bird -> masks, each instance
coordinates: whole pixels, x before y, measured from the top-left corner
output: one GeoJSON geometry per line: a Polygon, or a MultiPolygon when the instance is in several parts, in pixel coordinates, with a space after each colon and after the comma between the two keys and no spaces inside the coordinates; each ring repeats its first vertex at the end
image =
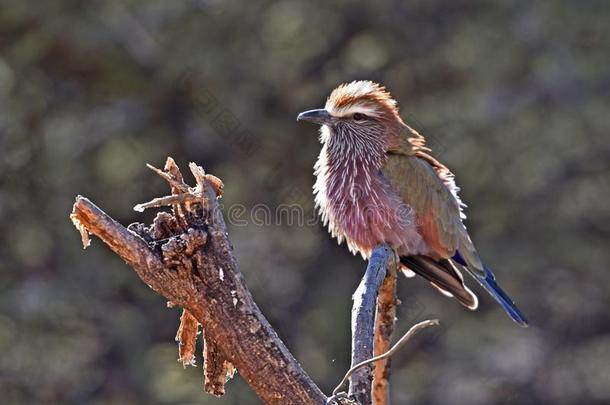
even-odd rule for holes
{"type": "Polygon", "coordinates": [[[315,182],[313,187],[316,207],[324,224],[339,244],[345,242],[350,251],[368,259],[377,245],[384,244],[390,245],[399,260],[399,269],[408,277],[421,276],[444,295],[454,298],[471,311],[478,308],[478,298],[466,285],[461,272],[467,272],[494,298],[518,325],[527,327],[528,321],[509,296],[500,288],[492,271],[484,264],[465,226],[464,204],[459,197],[454,175],[448,168],[433,156],[424,136],[405,123],[400,117],[398,104],[384,86],[372,81],[360,80],[339,85],[330,94],[323,108],[304,111],[297,116],[297,120],[320,125],[319,138],[322,147],[314,168],[315,182]]]}

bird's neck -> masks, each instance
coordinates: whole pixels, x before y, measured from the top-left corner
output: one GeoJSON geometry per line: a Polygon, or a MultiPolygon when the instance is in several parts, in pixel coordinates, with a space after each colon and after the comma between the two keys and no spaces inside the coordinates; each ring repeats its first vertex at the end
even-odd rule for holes
{"type": "Polygon", "coordinates": [[[331,205],[353,202],[367,195],[376,193],[375,187],[379,183],[375,180],[386,159],[383,142],[376,139],[363,139],[357,134],[344,133],[339,136],[327,136],[315,169],[317,179],[315,188],[319,198],[326,198],[331,205]]]}
{"type": "MultiPolygon", "coordinates": [[[[360,252],[364,258],[368,257],[374,246],[385,242],[393,246],[412,245],[417,242],[419,237],[415,230],[413,217],[403,222],[394,221],[395,215],[405,212],[402,202],[392,190],[389,183],[382,174],[382,168],[387,158],[383,148],[375,149],[368,148],[366,153],[354,151],[355,147],[331,142],[328,138],[323,147],[315,167],[316,181],[314,188],[316,203],[322,218],[323,223],[327,225],[332,236],[337,238],[339,242],[346,241],[351,252],[360,252]]],[[[409,211],[403,215],[412,215],[409,211]]]]}

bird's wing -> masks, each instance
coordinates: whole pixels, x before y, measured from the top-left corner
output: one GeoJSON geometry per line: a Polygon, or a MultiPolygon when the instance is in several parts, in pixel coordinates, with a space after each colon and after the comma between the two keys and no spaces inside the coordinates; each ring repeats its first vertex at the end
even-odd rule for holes
{"type": "Polygon", "coordinates": [[[472,310],[476,309],[478,305],[478,300],[475,294],[465,285],[464,280],[457,266],[449,259],[434,260],[428,257],[419,255],[413,256],[404,256],[400,257],[401,264],[411,271],[426,279],[444,295],[456,298],[463,305],[472,310]]]}
{"type": "Polygon", "coordinates": [[[423,152],[421,156],[389,153],[382,171],[394,190],[415,212],[418,228],[429,247],[441,258],[450,258],[458,248],[466,230],[461,221],[461,209],[459,201],[451,191],[446,182],[451,179],[450,174],[444,166],[433,165],[435,161],[423,152]]]}
{"type": "Polygon", "coordinates": [[[465,287],[457,269],[459,265],[476,279],[502,306],[511,317],[522,326],[527,326],[527,321],[511,299],[498,285],[492,272],[484,266],[473,244],[463,223],[462,204],[457,193],[459,189],[455,184],[453,175],[448,168],[432,157],[423,137],[405,124],[407,131],[401,135],[399,142],[388,149],[387,160],[382,171],[402,200],[414,209],[418,228],[423,238],[436,256],[434,262],[420,256],[401,258],[402,263],[413,271],[432,282],[437,288],[449,293],[470,308],[476,307],[476,300],[470,303],[472,292],[465,287]],[[457,272],[448,271],[455,268],[457,272]]]}
{"type": "Polygon", "coordinates": [[[460,267],[465,270],[479,282],[502,306],[512,319],[522,326],[527,326],[527,320],[507,294],[498,285],[492,272],[483,265],[463,223],[462,204],[457,193],[459,189],[454,182],[454,177],[448,168],[432,157],[423,137],[405,124],[407,131],[401,135],[398,142],[387,149],[387,160],[381,171],[402,200],[414,209],[418,230],[431,250],[432,260],[422,256],[401,257],[401,263],[414,272],[427,279],[441,291],[456,298],[463,304],[472,309],[476,308],[476,297],[464,284],[458,269],[460,267]]]}
{"type": "Polygon", "coordinates": [[[430,150],[426,145],[425,138],[414,129],[403,123],[404,128],[394,144],[388,147],[387,154],[388,159],[382,171],[400,197],[415,210],[418,226],[425,241],[440,258],[450,258],[458,248],[466,261],[471,264],[472,271],[483,273],[483,265],[462,221],[465,216],[462,211],[463,204],[458,195],[459,188],[455,184],[454,177],[449,169],[429,154],[430,150]]]}
{"type": "Polygon", "coordinates": [[[470,309],[477,309],[477,297],[467,288],[459,271],[451,259],[464,239],[469,239],[464,226],[461,221],[461,210],[460,203],[445,183],[447,169],[439,165],[435,166],[425,158],[416,155],[392,154],[387,155],[387,161],[381,171],[404,202],[414,209],[419,233],[432,251],[429,257],[419,255],[411,256],[401,256],[401,263],[410,270],[426,279],[444,294],[453,297],[470,309]]]}

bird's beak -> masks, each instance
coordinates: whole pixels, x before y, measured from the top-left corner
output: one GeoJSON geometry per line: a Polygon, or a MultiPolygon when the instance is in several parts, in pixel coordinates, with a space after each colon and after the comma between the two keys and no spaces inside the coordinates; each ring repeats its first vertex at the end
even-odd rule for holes
{"type": "Polygon", "coordinates": [[[307,121],[318,124],[322,125],[330,123],[332,117],[327,110],[323,109],[315,109],[300,113],[297,117],[297,121],[307,121]]]}

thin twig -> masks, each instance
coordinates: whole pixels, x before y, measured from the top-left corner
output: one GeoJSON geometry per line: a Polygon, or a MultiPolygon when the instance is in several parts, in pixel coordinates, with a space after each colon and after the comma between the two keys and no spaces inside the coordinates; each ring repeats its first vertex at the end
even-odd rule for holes
{"type": "Polygon", "coordinates": [[[380,355],[361,362],[355,365],[349,369],[341,381],[333,391],[332,396],[327,399],[327,404],[331,404],[337,397],[340,394],[339,391],[345,384],[353,373],[362,367],[375,362],[381,360],[391,357],[395,353],[417,333],[421,330],[431,326],[439,325],[438,319],[431,320],[426,320],[418,323],[410,328],[388,351],[380,355]]]}
{"type": "Polygon", "coordinates": [[[173,178],[171,174],[167,172],[161,170],[150,164],[146,164],[147,168],[153,171],[169,183],[173,187],[178,191],[182,193],[185,193],[189,191],[188,185],[184,184],[182,178],[178,180],[173,178]]]}
{"type": "Polygon", "coordinates": [[[201,198],[201,194],[189,193],[183,193],[185,194],[180,194],[155,198],[145,203],[141,203],[134,206],[133,209],[138,212],[142,212],[146,209],[163,207],[168,206],[172,206],[178,204],[192,203],[199,202],[201,198]]]}

